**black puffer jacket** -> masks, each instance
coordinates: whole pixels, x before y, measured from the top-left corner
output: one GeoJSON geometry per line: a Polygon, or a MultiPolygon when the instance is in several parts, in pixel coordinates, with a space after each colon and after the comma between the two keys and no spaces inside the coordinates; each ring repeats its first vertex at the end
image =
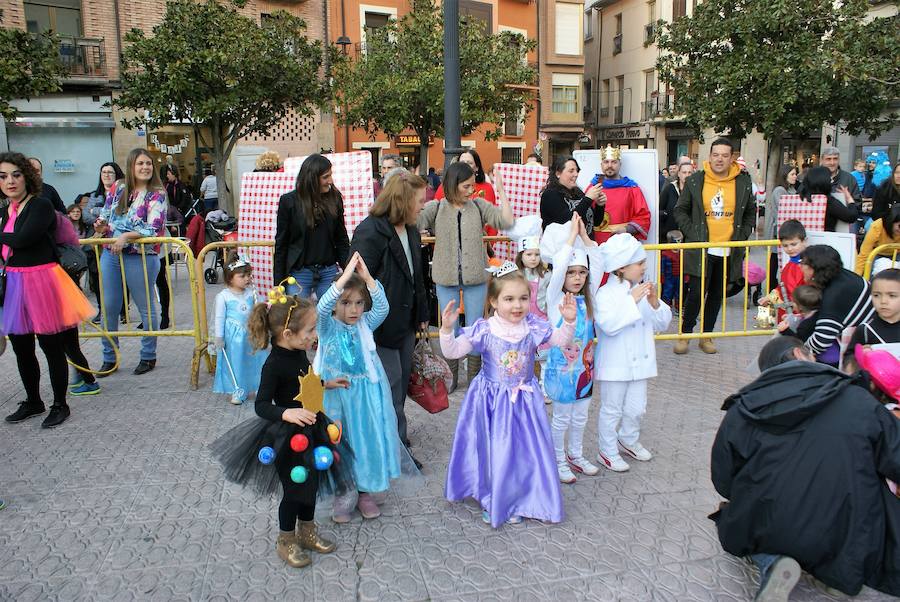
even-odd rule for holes
{"type": "Polygon", "coordinates": [[[817,579],[848,594],[857,595],[863,585],[900,596],[900,501],[890,491],[884,478],[900,481],[900,423],[860,385],[860,380],[818,363],[793,361],[770,369],[724,402],[727,413],[719,429],[712,451],[711,471],[714,487],[729,502],[713,515],[723,549],[739,557],[761,552],[791,556],[817,579]]]}
{"type": "Polygon", "coordinates": [[[361,222],[354,231],[350,253],[359,252],[372,276],[382,284],[390,307],[388,316],[374,334],[375,343],[382,347],[394,349],[400,348],[407,337],[416,331],[419,323],[428,321],[428,308],[425,288],[420,234],[414,226],[407,226],[406,230],[413,264],[412,274],[399,236],[387,217],[370,215],[361,222]]]}

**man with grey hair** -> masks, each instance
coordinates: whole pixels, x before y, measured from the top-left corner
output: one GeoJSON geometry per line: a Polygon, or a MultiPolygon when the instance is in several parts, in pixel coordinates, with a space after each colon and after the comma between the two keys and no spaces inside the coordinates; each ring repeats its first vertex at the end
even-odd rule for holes
{"type": "Polygon", "coordinates": [[[831,174],[832,188],[832,194],[844,199],[843,188],[847,188],[855,202],[861,202],[861,193],[858,185],[854,177],[849,173],[840,168],[840,152],[838,148],[832,146],[825,148],[822,152],[820,163],[824,167],[828,168],[831,174]]]}
{"type": "Polygon", "coordinates": [[[381,156],[380,165],[380,177],[374,180],[374,196],[377,198],[381,191],[385,183],[385,176],[394,169],[398,168],[402,168],[403,164],[400,155],[393,153],[386,153],[381,156]]]}

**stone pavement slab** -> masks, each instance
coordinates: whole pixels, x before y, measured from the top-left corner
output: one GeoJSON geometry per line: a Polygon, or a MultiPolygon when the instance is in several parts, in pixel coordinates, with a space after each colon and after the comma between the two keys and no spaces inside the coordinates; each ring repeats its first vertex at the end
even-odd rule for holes
{"type": "MultiPolygon", "coordinates": [[[[334,525],[321,507],[319,525],[339,543],[335,554],[315,557],[311,568],[289,570],[274,554],[277,500],[260,498],[224,480],[205,446],[233,425],[254,415],[251,406],[235,407],[210,391],[212,377],[202,374],[200,391],[189,391],[188,380],[192,342],[185,338],[161,339],[157,369],[141,377],[130,374],[137,361],[138,340],[123,340],[123,366],[117,374],[102,381],[102,395],[70,399],[73,417],[56,431],[41,430],[39,419],[16,425],[0,424],[0,495],[9,505],[0,514],[0,600],[307,600],[311,601],[464,600],[661,600],[751,600],[757,586],[756,570],[721,550],[709,515],[720,501],[709,480],[709,450],[721,416],[721,400],[753,377],[747,370],[764,338],[721,339],[717,356],[703,355],[693,342],[688,356],[673,356],[670,343],[659,343],[659,377],[651,385],[641,441],[656,455],[650,463],[633,462],[628,474],[602,473],[563,488],[567,520],[556,526],[531,521],[494,530],[482,523],[475,503],[450,504],[442,497],[447,459],[463,390],[452,395],[450,410],[431,416],[409,401],[408,412],[414,453],[425,465],[426,485],[410,495],[389,494],[381,519],[334,525]]],[[[0,360],[0,411],[6,416],[24,396],[10,350],[0,360]]],[[[791,600],[832,600],[805,576],[791,600]]],[[[187,289],[182,278],[176,296],[178,322],[189,317],[187,289]]],[[[585,437],[586,453],[596,453],[596,400],[585,437]]],[[[99,362],[99,342],[90,340],[83,346],[93,365],[99,362]]],[[[889,599],[866,589],[858,600],[889,599]]],[[[738,305],[729,305],[729,320],[736,319],[738,305]]]]}

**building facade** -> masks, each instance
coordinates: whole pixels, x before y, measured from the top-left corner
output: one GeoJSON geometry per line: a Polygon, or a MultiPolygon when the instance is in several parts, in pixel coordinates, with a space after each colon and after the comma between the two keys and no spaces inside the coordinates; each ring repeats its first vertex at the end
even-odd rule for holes
{"type": "Polygon", "coordinates": [[[689,156],[697,162],[704,153],[699,142],[699,134],[676,117],[667,116],[674,105],[675,92],[660,82],[656,71],[657,47],[653,42],[658,20],[670,21],[675,18],[692,13],[695,0],[596,0],[585,9],[585,28],[592,33],[585,36],[586,60],[584,86],[585,94],[591,93],[591,105],[585,109],[586,126],[593,131],[597,148],[609,145],[632,149],[657,148],[660,167],[676,162],[678,156],[689,156]]]}
{"type": "Polygon", "coordinates": [[[539,3],[540,106],[539,137],[546,159],[545,164],[549,165],[555,155],[570,155],[574,149],[592,145],[592,132],[585,129],[585,115],[590,105],[592,93],[584,87],[585,57],[585,39],[591,34],[584,26],[589,25],[584,18],[584,3],[580,1],[564,0],[553,0],[539,3]]]}
{"type": "MultiPolygon", "coordinates": [[[[364,51],[366,32],[386,25],[390,20],[400,18],[410,10],[410,2],[406,0],[338,0],[330,3],[330,29],[332,41],[343,39],[347,53],[355,54],[364,51]]],[[[504,123],[503,136],[498,140],[486,140],[482,131],[476,130],[462,139],[462,146],[475,149],[479,154],[486,170],[496,162],[521,163],[533,151],[537,135],[537,110],[524,117],[512,116],[504,123]]],[[[490,32],[512,31],[531,39],[538,38],[536,0],[459,0],[460,14],[482,21],[490,32]]],[[[363,130],[334,123],[334,147],[336,151],[368,150],[372,153],[374,173],[378,173],[379,158],[386,153],[399,153],[408,168],[419,165],[419,136],[411,130],[392,137],[381,133],[372,138],[363,130]]],[[[443,140],[435,138],[429,140],[428,162],[426,166],[440,170],[444,163],[443,140]]],[[[531,52],[527,58],[529,62],[536,62],[535,52],[531,52]]]]}
{"type": "MultiPolygon", "coordinates": [[[[123,36],[134,27],[149,33],[165,14],[165,0],[140,0],[133,2],[118,0],[1,0],[0,5],[1,25],[34,32],[53,31],[60,37],[59,55],[70,70],[60,93],[14,102],[20,112],[15,121],[2,123],[0,146],[38,157],[44,165],[45,178],[58,189],[65,202],[72,202],[77,195],[97,187],[100,164],[113,160],[124,166],[127,155],[133,147],[147,148],[161,166],[170,154],[187,182],[196,182],[202,172],[202,166],[211,163],[211,154],[191,125],[173,124],[151,131],[125,129],[120,122],[127,115],[108,105],[121,88],[120,63],[123,36]]],[[[234,192],[241,171],[245,171],[259,153],[267,149],[278,151],[282,156],[303,155],[333,146],[333,131],[330,113],[307,118],[289,116],[269,136],[244,139],[234,150],[227,180],[234,192]]],[[[280,1],[248,0],[240,12],[260,21],[275,10],[285,10],[303,18],[307,24],[307,37],[328,43],[328,0],[284,0],[280,1]]]]}
{"type": "MultiPolygon", "coordinates": [[[[698,0],[595,0],[586,5],[584,17],[585,69],[583,86],[585,101],[585,127],[593,132],[596,147],[610,144],[624,148],[657,148],[660,167],[675,163],[680,156],[687,155],[699,165],[708,155],[708,145],[717,135],[712,129],[701,132],[706,144],[700,144],[700,132],[694,131],[678,118],[677,111],[671,115],[677,92],[660,82],[656,71],[657,47],[652,41],[660,20],[670,22],[676,18],[692,14],[698,0]]],[[[780,151],[781,163],[802,166],[817,164],[822,149],[827,146],[839,146],[844,168],[851,169],[853,158],[863,157],[873,150],[885,150],[893,161],[897,161],[900,128],[895,128],[870,142],[866,134],[851,136],[832,125],[825,125],[822,129],[809,132],[805,138],[784,140],[780,151]]],[[[766,179],[765,166],[769,150],[767,141],[759,133],[753,132],[741,140],[733,141],[750,166],[758,160],[762,165],[762,175],[766,179]]],[[[897,13],[896,4],[882,0],[871,4],[870,17],[885,17],[897,13]]]]}

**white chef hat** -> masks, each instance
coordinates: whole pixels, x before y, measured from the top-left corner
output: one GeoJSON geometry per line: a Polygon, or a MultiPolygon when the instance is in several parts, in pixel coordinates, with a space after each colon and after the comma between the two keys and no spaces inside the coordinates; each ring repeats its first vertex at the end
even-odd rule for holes
{"type": "Polygon", "coordinates": [[[540,249],[541,227],[541,217],[538,215],[528,215],[516,219],[514,225],[510,229],[505,231],[506,235],[517,244],[517,251],[523,251],[529,249],[540,249]]]}
{"type": "Polygon", "coordinates": [[[603,258],[605,268],[607,272],[612,272],[623,267],[646,259],[646,252],[642,244],[631,235],[626,233],[618,233],[611,237],[607,241],[600,245],[600,252],[603,258]]]}
{"type": "MultiPolygon", "coordinates": [[[[547,263],[552,263],[557,254],[568,242],[571,230],[571,221],[564,224],[549,224],[545,229],[540,242],[541,255],[543,260],[547,263]]],[[[569,261],[569,265],[575,265],[589,267],[588,262],[588,257],[583,243],[580,238],[576,238],[573,247],[572,254],[569,261]]]]}

